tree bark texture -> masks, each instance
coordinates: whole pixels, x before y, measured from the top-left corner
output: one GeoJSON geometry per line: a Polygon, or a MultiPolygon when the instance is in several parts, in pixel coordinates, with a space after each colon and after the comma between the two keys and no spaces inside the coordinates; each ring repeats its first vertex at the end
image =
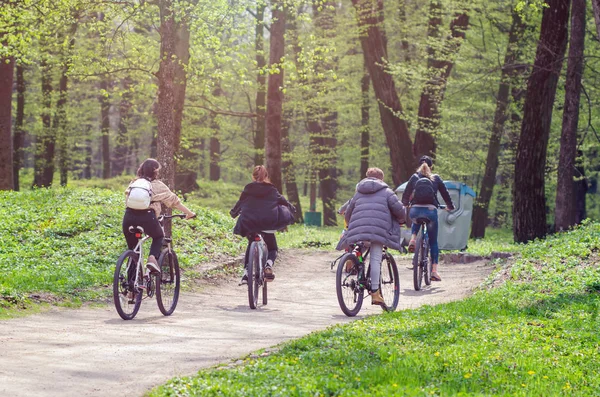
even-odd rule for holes
{"type": "Polygon", "coordinates": [[[13,175],[13,169],[14,165],[13,160],[12,122],[12,94],[14,75],[14,58],[0,58],[0,142],[4,142],[0,147],[0,190],[14,190],[13,175]]]}
{"type": "Polygon", "coordinates": [[[100,103],[100,116],[101,114],[100,123],[101,136],[102,158],[102,175],[103,179],[107,179],[111,177],[110,168],[111,163],[110,162],[110,119],[109,115],[110,107],[110,96],[109,98],[110,81],[107,81],[108,77],[103,77],[100,83],[100,94],[98,98],[100,103]]]}
{"type": "Polygon", "coordinates": [[[296,209],[295,219],[297,223],[303,223],[303,217],[296,179],[296,172],[294,166],[290,141],[289,136],[289,131],[293,114],[292,110],[289,103],[285,100],[284,105],[284,116],[282,122],[282,157],[283,179],[286,190],[287,198],[296,209]]]}
{"type": "MultiPolygon", "coordinates": [[[[451,35],[445,41],[442,50],[438,51],[428,46],[428,70],[429,78],[424,87],[421,95],[418,114],[418,124],[413,147],[413,153],[417,159],[424,155],[435,158],[436,144],[435,139],[439,131],[441,115],[440,106],[443,100],[448,80],[454,64],[454,59],[465,37],[465,33],[469,24],[469,15],[465,12],[456,14],[450,25],[451,35]]],[[[440,28],[441,22],[441,0],[432,0],[430,4],[430,17],[428,27],[428,37],[433,42],[441,40],[440,28]]]]}
{"type": "Polygon", "coordinates": [[[388,59],[387,50],[387,40],[383,24],[384,19],[383,8],[383,0],[352,0],[357,13],[360,40],[364,55],[375,94],[378,101],[381,122],[389,149],[392,168],[392,175],[393,181],[396,186],[408,180],[412,174],[415,166],[415,162],[412,150],[412,144],[407,123],[403,115],[403,109],[396,91],[395,84],[392,77],[385,68],[388,59]]]}
{"type": "Polygon", "coordinates": [[[42,109],[41,113],[42,125],[42,131],[36,138],[34,160],[34,178],[33,187],[48,187],[52,185],[54,170],[54,157],[56,136],[51,124],[52,104],[52,91],[53,91],[50,65],[48,64],[47,55],[43,55],[40,64],[42,96],[42,109]]]}
{"type": "Polygon", "coordinates": [[[548,0],[548,6],[543,12],[540,36],[533,68],[528,81],[521,132],[516,154],[513,211],[513,227],[515,242],[526,242],[546,236],[545,166],[554,99],[558,80],[567,43],[570,0],[548,0]]]}
{"type": "Polygon", "coordinates": [[[360,158],[360,173],[359,180],[365,177],[369,166],[369,151],[370,131],[369,127],[370,117],[370,102],[369,98],[370,78],[366,64],[365,69],[361,82],[361,97],[362,101],[361,106],[361,135],[360,158]]]}
{"type": "Polygon", "coordinates": [[[576,223],[576,207],[575,182],[574,178],[578,176],[576,170],[577,125],[578,125],[584,50],[586,15],[586,0],[572,0],[571,9],[570,37],[565,90],[565,99],[563,111],[563,116],[557,183],[555,210],[555,231],[566,230],[576,223]]]}
{"type": "Polygon", "coordinates": [[[128,123],[132,106],[131,78],[125,77],[122,82],[122,86],[123,92],[119,106],[119,115],[120,115],[117,135],[115,143],[114,155],[112,166],[112,176],[117,176],[123,174],[128,160],[128,153],[130,148],[128,136],[128,123]]]}
{"type": "Polygon", "coordinates": [[[25,93],[26,89],[24,74],[24,66],[20,64],[16,66],[16,78],[17,100],[16,117],[13,138],[13,175],[14,191],[20,191],[20,183],[19,172],[23,164],[24,155],[23,154],[25,133],[24,126],[25,93]]]}
{"type": "Polygon", "coordinates": [[[213,136],[210,138],[209,147],[210,155],[209,176],[210,181],[216,181],[220,180],[220,159],[221,153],[219,137],[219,126],[216,120],[216,116],[215,115],[211,124],[213,132],[213,136]]]}
{"type": "Polygon", "coordinates": [[[262,165],[264,161],[265,137],[265,123],[266,101],[266,73],[265,69],[266,63],[264,51],[264,13],[266,6],[259,0],[257,7],[255,41],[255,45],[257,68],[258,71],[257,76],[256,111],[257,115],[256,119],[255,140],[254,138],[255,157],[254,161],[255,165],[262,165]]]}
{"type": "Polygon", "coordinates": [[[284,80],[284,71],[282,61],[285,49],[285,20],[284,3],[280,0],[272,0],[272,22],[270,30],[271,35],[270,42],[270,70],[277,69],[278,72],[270,73],[268,80],[266,120],[266,137],[265,148],[266,166],[271,182],[281,193],[282,189],[282,178],[281,137],[281,128],[282,108],[284,96],[282,89],[284,80]]]}
{"type": "Polygon", "coordinates": [[[161,46],[160,50],[161,60],[157,74],[158,82],[157,131],[157,159],[161,164],[161,179],[173,190],[175,186],[176,161],[175,156],[179,148],[186,87],[186,76],[185,67],[189,60],[189,32],[184,18],[175,15],[174,8],[174,2],[170,0],[159,1],[161,46]]]}
{"type": "Polygon", "coordinates": [[[505,122],[507,119],[507,110],[510,98],[510,87],[514,74],[514,66],[517,55],[517,47],[523,34],[526,25],[523,22],[518,12],[513,9],[511,27],[509,33],[509,38],[504,60],[504,65],[502,69],[496,102],[496,108],[488,148],[485,170],[476,203],[473,210],[473,218],[471,232],[471,238],[481,238],[485,237],[485,231],[488,221],[488,210],[490,201],[496,181],[496,177],[499,161],[500,143],[501,143],[505,122]]]}
{"type": "Polygon", "coordinates": [[[592,4],[592,8],[595,22],[597,35],[597,39],[600,40],[600,0],[591,0],[592,4]]]}

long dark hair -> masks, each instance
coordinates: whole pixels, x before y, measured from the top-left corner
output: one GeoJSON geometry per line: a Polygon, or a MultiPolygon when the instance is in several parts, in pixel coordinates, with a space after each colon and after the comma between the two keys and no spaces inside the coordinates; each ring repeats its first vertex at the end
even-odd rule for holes
{"type": "Polygon", "coordinates": [[[142,162],[137,171],[137,178],[144,178],[150,181],[156,179],[158,170],[161,168],[160,164],[156,159],[149,158],[142,162]]]}

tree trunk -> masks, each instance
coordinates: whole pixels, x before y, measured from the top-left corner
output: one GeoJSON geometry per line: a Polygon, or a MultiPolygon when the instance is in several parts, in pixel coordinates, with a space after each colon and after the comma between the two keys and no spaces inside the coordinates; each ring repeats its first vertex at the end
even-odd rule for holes
{"type": "Polygon", "coordinates": [[[78,27],[77,19],[78,19],[77,13],[73,16],[75,20],[71,25],[69,32],[69,43],[62,56],[62,63],[61,76],[59,82],[59,95],[56,106],[56,111],[53,122],[53,128],[56,132],[58,141],[58,159],[60,175],[60,182],[61,186],[66,186],[68,179],[68,172],[70,164],[70,158],[68,145],[67,106],[68,73],[71,63],[71,53],[75,43],[74,37],[78,27]]]}
{"type": "Polygon", "coordinates": [[[109,116],[110,104],[109,93],[110,83],[107,76],[102,78],[100,85],[100,93],[99,98],[101,114],[100,124],[101,134],[102,162],[102,176],[104,180],[110,178],[110,149],[109,145],[110,131],[110,120],[109,116]]]}
{"type": "Polygon", "coordinates": [[[220,151],[219,130],[219,126],[215,119],[213,119],[212,126],[213,131],[213,135],[210,139],[209,145],[210,155],[209,180],[214,181],[218,181],[220,178],[220,157],[221,153],[220,151]]]}
{"type": "Polygon", "coordinates": [[[12,96],[14,73],[14,61],[13,57],[7,58],[0,57],[0,142],[4,143],[0,147],[0,190],[10,190],[14,189],[13,174],[14,169],[13,156],[13,143],[11,131],[12,127],[12,96]]]}
{"type": "MultiPolygon", "coordinates": [[[[465,37],[465,33],[469,23],[469,18],[467,12],[457,13],[450,25],[451,35],[446,40],[441,50],[437,51],[430,46],[428,50],[428,69],[429,79],[424,86],[420,101],[418,116],[418,125],[413,148],[413,152],[416,158],[426,155],[435,158],[436,145],[435,139],[439,129],[441,116],[439,108],[443,100],[448,79],[454,64],[454,57],[458,51],[465,37]]],[[[433,42],[441,40],[440,34],[441,14],[441,0],[431,0],[430,7],[430,16],[428,30],[428,39],[433,42]]]]}
{"type": "Polygon", "coordinates": [[[296,173],[292,157],[292,153],[289,136],[289,130],[293,113],[289,106],[290,104],[286,101],[284,104],[284,116],[282,122],[282,157],[283,179],[286,189],[287,199],[293,204],[297,211],[295,217],[296,223],[303,223],[303,217],[296,180],[296,173]]]}
{"type": "Polygon", "coordinates": [[[370,131],[369,127],[370,115],[369,113],[370,109],[369,90],[370,84],[370,77],[368,72],[367,65],[365,65],[365,70],[361,82],[361,96],[362,100],[361,109],[361,140],[360,163],[360,173],[359,180],[365,177],[369,166],[369,151],[370,131]]]}
{"type": "Polygon", "coordinates": [[[600,40],[600,0],[591,0],[592,4],[593,13],[595,22],[597,35],[597,39],[600,40]]]}
{"type": "MultiPolygon", "coordinates": [[[[584,168],[583,164],[576,165],[576,173],[577,179],[575,182],[575,223],[579,224],[585,219],[587,218],[586,203],[586,195],[588,191],[588,181],[586,177],[584,168]]],[[[577,152],[577,157],[579,158],[583,157],[583,153],[580,149],[577,152]]]]}
{"type": "Polygon", "coordinates": [[[258,72],[257,77],[256,110],[257,115],[256,120],[255,140],[254,141],[255,154],[254,165],[262,165],[264,161],[265,137],[265,121],[266,99],[266,73],[265,69],[266,63],[264,52],[264,19],[265,3],[259,0],[257,7],[255,42],[256,59],[258,72]]]}
{"type": "Polygon", "coordinates": [[[544,9],[539,43],[532,72],[528,82],[521,132],[516,155],[513,209],[513,226],[514,238],[516,242],[526,242],[546,236],[545,166],[552,113],[557,84],[567,43],[569,11],[570,0],[548,0],[548,7],[544,9]]]}
{"type": "Polygon", "coordinates": [[[565,87],[565,97],[558,171],[555,213],[555,231],[566,230],[576,223],[576,205],[575,186],[576,168],[575,170],[577,139],[577,129],[579,117],[579,109],[584,50],[586,15],[586,0],[572,0],[570,38],[567,71],[565,87]]]}
{"type": "Polygon", "coordinates": [[[500,145],[507,117],[506,113],[509,101],[511,81],[514,75],[514,65],[517,55],[517,47],[522,37],[526,25],[523,22],[518,12],[513,9],[512,16],[512,23],[509,34],[509,38],[499,85],[493,124],[489,142],[485,170],[476,204],[473,210],[473,217],[471,233],[471,238],[484,238],[488,219],[488,209],[494,186],[496,183],[496,175],[499,162],[498,157],[500,149],[500,145]]]}
{"type": "Polygon", "coordinates": [[[54,170],[54,156],[56,136],[51,124],[52,104],[52,91],[51,68],[48,64],[47,55],[44,54],[40,63],[42,94],[42,109],[41,113],[42,125],[42,131],[36,138],[34,161],[34,176],[33,187],[48,187],[52,185],[54,170]]]}
{"type": "Polygon", "coordinates": [[[277,68],[280,73],[270,73],[268,80],[266,119],[266,142],[265,147],[266,167],[272,183],[280,192],[282,191],[281,148],[281,123],[282,107],[284,96],[282,91],[284,74],[282,59],[284,57],[285,43],[285,19],[284,4],[279,0],[272,0],[272,22],[270,31],[271,35],[270,44],[270,69],[277,68]]]}
{"type": "Polygon", "coordinates": [[[184,17],[175,15],[175,5],[172,0],[159,2],[159,9],[160,13],[161,59],[157,75],[158,81],[158,97],[157,116],[158,120],[157,147],[157,159],[161,164],[161,179],[173,190],[175,186],[176,163],[175,156],[179,148],[181,132],[181,125],[185,98],[186,84],[186,73],[185,68],[189,60],[189,32],[184,17]]]}
{"type": "Polygon", "coordinates": [[[387,54],[387,40],[384,29],[383,0],[352,0],[353,4],[356,9],[362,49],[372,82],[375,95],[378,101],[381,121],[389,149],[392,168],[392,176],[395,186],[409,179],[416,165],[412,151],[412,144],[406,120],[402,119],[403,109],[397,94],[394,81],[391,75],[384,69],[389,58],[387,54]]]}
{"type": "Polygon", "coordinates": [[[119,106],[119,112],[120,116],[117,135],[115,145],[115,154],[112,166],[112,176],[117,176],[124,173],[128,157],[128,152],[130,148],[128,136],[128,122],[132,106],[132,94],[130,90],[132,81],[128,76],[123,79],[122,86],[123,92],[119,106]]]}
{"type": "Polygon", "coordinates": [[[23,150],[25,134],[24,127],[25,90],[26,90],[24,75],[24,66],[19,64],[16,67],[17,106],[16,111],[15,128],[13,138],[13,175],[14,191],[20,191],[20,183],[19,172],[23,164],[23,150]]]}

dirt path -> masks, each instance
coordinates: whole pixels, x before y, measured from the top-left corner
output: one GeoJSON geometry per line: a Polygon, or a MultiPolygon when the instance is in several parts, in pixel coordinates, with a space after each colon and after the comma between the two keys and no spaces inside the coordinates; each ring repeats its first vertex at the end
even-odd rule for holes
{"type": "MultiPolygon", "coordinates": [[[[351,321],[339,309],[335,293],[335,272],[330,270],[329,262],[338,255],[334,252],[315,252],[288,250],[281,254],[281,260],[275,268],[276,280],[269,285],[269,305],[256,311],[248,309],[246,288],[237,286],[237,280],[226,280],[215,286],[207,286],[196,294],[184,293],[175,313],[170,317],[162,317],[154,301],[144,301],[137,317],[132,321],[122,321],[111,306],[92,309],[55,309],[46,313],[0,322],[0,396],[108,396],[139,395],[177,375],[189,375],[201,368],[244,356],[253,351],[310,333],[333,324],[351,321]]],[[[445,280],[417,293],[412,289],[412,272],[405,268],[410,264],[405,260],[398,260],[401,284],[400,309],[414,308],[424,304],[434,304],[463,298],[491,272],[492,267],[480,262],[463,265],[442,265],[439,272],[445,280]]],[[[369,298],[355,319],[382,312],[379,307],[371,307],[369,298]]]]}

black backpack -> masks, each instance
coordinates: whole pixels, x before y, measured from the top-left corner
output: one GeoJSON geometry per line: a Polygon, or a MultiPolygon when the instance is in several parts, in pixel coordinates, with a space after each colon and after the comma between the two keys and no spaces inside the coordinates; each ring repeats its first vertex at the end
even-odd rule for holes
{"type": "Polygon", "coordinates": [[[416,175],[420,178],[415,182],[413,194],[412,204],[427,205],[436,205],[437,200],[436,195],[436,191],[432,180],[419,174],[416,175]]]}

